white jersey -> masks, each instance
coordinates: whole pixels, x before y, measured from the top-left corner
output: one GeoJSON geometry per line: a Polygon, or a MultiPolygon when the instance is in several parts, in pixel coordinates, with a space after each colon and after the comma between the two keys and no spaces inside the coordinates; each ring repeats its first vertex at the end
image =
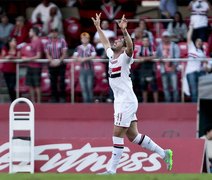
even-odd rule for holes
{"type": "Polygon", "coordinates": [[[114,59],[114,53],[112,49],[110,48],[108,48],[106,53],[109,59],[109,83],[111,88],[112,88],[114,95],[114,103],[119,102],[137,102],[137,99],[133,90],[132,83],[130,76],[130,71],[131,65],[133,62],[133,58],[128,56],[124,51],[117,59],[114,59]]]}
{"type": "Polygon", "coordinates": [[[131,65],[133,62],[133,58],[128,56],[124,51],[117,59],[114,59],[114,53],[112,49],[108,48],[106,52],[109,59],[109,83],[111,88],[112,88],[114,96],[114,125],[124,127],[129,127],[132,121],[137,121],[136,113],[137,111],[138,105],[138,101],[136,96],[133,90],[132,83],[130,76],[130,71],[131,65]]]}

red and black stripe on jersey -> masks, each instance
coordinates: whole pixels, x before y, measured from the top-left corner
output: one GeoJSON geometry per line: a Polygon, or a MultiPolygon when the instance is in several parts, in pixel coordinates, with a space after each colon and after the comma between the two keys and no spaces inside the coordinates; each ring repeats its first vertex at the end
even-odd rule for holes
{"type": "Polygon", "coordinates": [[[112,78],[116,78],[121,76],[121,66],[114,68],[110,68],[109,71],[109,77],[112,78]]]}

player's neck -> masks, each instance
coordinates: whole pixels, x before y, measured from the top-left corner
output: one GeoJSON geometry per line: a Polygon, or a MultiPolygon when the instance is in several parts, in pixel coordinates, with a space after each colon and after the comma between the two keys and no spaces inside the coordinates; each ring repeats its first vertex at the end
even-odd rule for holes
{"type": "Polygon", "coordinates": [[[114,51],[114,58],[116,59],[125,51],[121,50],[116,50],[118,51],[114,51]]]}

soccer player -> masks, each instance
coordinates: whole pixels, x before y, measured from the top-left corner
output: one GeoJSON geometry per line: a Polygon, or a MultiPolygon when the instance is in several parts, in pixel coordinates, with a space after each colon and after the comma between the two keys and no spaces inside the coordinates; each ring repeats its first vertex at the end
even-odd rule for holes
{"type": "Polygon", "coordinates": [[[167,169],[170,170],[172,169],[173,160],[172,159],[173,153],[171,149],[164,150],[158,145],[149,137],[146,135],[139,133],[137,127],[137,120],[136,113],[138,106],[138,101],[133,90],[132,86],[132,82],[130,76],[130,67],[133,62],[133,44],[127,30],[127,21],[124,15],[121,20],[118,24],[123,34],[123,38],[120,38],[114,41],[112,48],[108,40],[105,36],[100,26],[100,22],[101,12],[100,14],[96,14],[96,18],[92,18],[94,24],[99,34],[100,39],[103,45],[107,55],[109,59],[109,83],[113,91],[114,95],[114,117],[113,142],[113,150],[111,159],[110,164],[106,172],[101,174],[115,174],[124,149],[124,136],[126,135],[131,142],[137,144],[142,147],[159,154],[163,158],[167,165],[167,169]]]}

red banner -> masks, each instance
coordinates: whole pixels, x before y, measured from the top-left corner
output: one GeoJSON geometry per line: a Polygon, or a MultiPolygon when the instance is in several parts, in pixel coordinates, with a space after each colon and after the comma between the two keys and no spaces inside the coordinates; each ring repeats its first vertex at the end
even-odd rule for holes
{"type": "MultiPolygon", "coordinates": [[[[113,104],[35,104],[35,137],[36,141],[35,154],[35,172],[59,172],[88,173],[96,173],[104,171],[110,158],[112,149],[112,142],[111,138],[113,125],[113,104]]],[[[160,145],[164,148],[172,148],[174,152],[174,165],[172,173],[198,173],[202,172],[204,145],[204,140],[195,139],[196,131],[196,104],[159,104],[140,104],[137,115],[139,119],[138,126],[141,133],[146,134],[151,137],[160,145]],[[159,136],[159,140],[154,138],[159,136]]],[[[126,147],[118,169],[119,173],[167,173],[165,164],[161,158],[155,153],[150,152],[135,145],[130,143],[126,139],[125,143],[126,147]]],[[[9,145],[7,142],[9,138],[9,104],[0,105],[1,112],[0,119],[1,124],[0,129],[0,172],[8,172],[8,165],[9,156],[8,152],[9,145]]],[[[21,103],[16,109],[23,111],[27,108],[21,103]]]]}
{"type": "MultiPolygon", "coordinates": [[[[55,140],[40,140],[36,142],[35,153],[35,172],[53,172],[66,173],[70,172],[75,173],[96,173],[105,171],[105,169],[110,159],[112,149],[111,140],[102,138],[100,139],[94,138],[80,139],[55,140]]],[[[171,139],[159,138],[161,139],[153,139],[164,148],[172,148],[174,153],[173,160],[173,169],[170,173],[201,173],[202,169],[204,149],[204,141],[199,139],[171,139]]],[[[137,145],[132,144],[126,140],[124,152],[118,167],[118,173],[168,173],[164,162],[158,154],[146,150],[137,145]]],[[[0,172],[8,172],[9,162],[8,164],[9,156],[9,143],[0,142],[0,172]]]]}
{"type": "MultiPolygon", "coordinates": [[[[113,126],[113,104],[70,104],[35,104],[35,129],[36,139],[58,139],[70,137],[84,138],[85,137],[93,138],[98,137],[104,138],[106,137],[110,138],[113,126]],[[46,134],[47,129],[52,131],[46,134]],[[57,132],[58,133],[52,133],[51,132],[57,132]]],[[[196,137],[196,125],[197,109],[196,104],[171,104],[165,103],[163,104],[159,103],[151,104],[145,103],[147,104],[139,104],[137,115],[138,119],[138,127],[141,132],[155,138],[161,137],[170,138],[192,138],[196,137]]],[[[0,104],[0,120],[1,124],[0,129],[0,134],[1,140],[7,141],[9,138],[9,104],[0,104]]],[[[17,108],[23,110],[27,109],[21,103],[17,108]]]]}

